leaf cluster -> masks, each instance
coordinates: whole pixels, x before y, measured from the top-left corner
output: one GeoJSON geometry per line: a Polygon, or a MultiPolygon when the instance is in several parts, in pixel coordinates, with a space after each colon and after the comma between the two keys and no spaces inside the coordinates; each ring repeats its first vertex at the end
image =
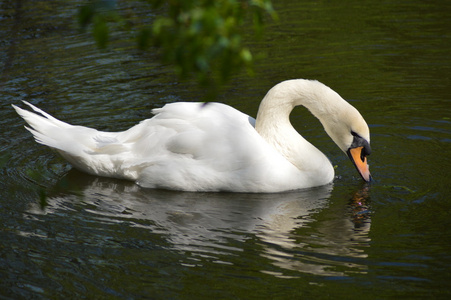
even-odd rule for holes
{"type": "MultiPolygon", "coordinates": [[[[232,75],[238,72],[244,67],[251,75],[254,57],[249,48],[244,45],[244,37],[252,30],[257,37],[262,34],[265,18],[270,15],[273,19],[277,17],[270,0],[141,0],[151,4],[150,9],[163,11],[165,13],[156,17],[151,24],[147,24],[137,29],[137,46],[143,50],[153,46],[158,49],[163,62],[171,64],[175,67],[176,73],[182,78],[188,78],[194,75],[200,84],[215,89],[228,81],[232,75]]],[[[92,23],[94,37],[100,47],[106,47],[108,39],[108,22],[117,21],[116,1],[110,0],[96,0],[80,8],[78,18],[81,26],[85,27],[92,23]]]]}

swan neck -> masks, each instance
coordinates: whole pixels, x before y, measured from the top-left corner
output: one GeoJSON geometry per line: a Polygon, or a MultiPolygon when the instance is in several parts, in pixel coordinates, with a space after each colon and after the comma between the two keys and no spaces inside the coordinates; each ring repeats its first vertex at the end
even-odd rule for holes
{"type": "Polygon", "coordinates": [[[315,147],[301,136],[293,127],[290,121],[289,116],[294,107],[299,105],[303,105],[310,109],[308,95],[303,94],[304,81],[295,80],[280,83],[269,91],[262,101],[257,115],[255,129],[267,142],[288,160],[299,169],[314,169],[317,162],[321,162],[328,161],[322,153],[315,147]]]}
{"type": "Polygon", "coordinates": [[[256,121],[256,129],[259,133],[266,131],[271,124],[290,124],[289,120],[289,116],[294,107],[299,106],[304,106],[326,127],[327,123],[334,123],[337,118],[341,116],[342,112],[350,105],[331,89],[317,81],[311,80],[296,79],[282,82],[272,88],[265,96],[260,105],[256,121]]]}
{"type": "Polygon", "coordinates": [[[273,127],[279,127],[282,125],[292,127],[289,120],[289,116],[294,107],[299,105],[307,107],[314,115],[318,117],[315,112],[313,107],[315,103],[313,94],[309,93],[311,81],[305,80],[289,80],[280,83],[270,89],[262,101],[259,108],[256,120],[256,130],[261,134],[273,127]]]}

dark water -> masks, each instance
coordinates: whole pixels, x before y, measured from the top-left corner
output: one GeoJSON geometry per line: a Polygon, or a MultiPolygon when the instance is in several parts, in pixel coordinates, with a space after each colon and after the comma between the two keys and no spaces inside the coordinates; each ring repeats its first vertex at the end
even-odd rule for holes
{"type": "MultiPolygon", "coordinates": [[[[420,298],[448,299],[451,295],[451,208],[450,193],[451,99],[451,41],[450,4],[445,1],[349,1],[344,4],[325,1],[285,1],[275,3],[281,21],[268,25],[264,39],[248,43],[267,56],[256,66],[257,76],[250,79],[240,73],[219,99],[255,117],[259,101],[270,87],[282,80],[293,78],[316,78],[329,85],[360,110],[370,126],[373,153],[370,157],[371,171],[376,181],[369,186],[363,184],[350,163],[324,133],[317,121],[302,109],[295,109],[291,119],[297,129],[329,156],[336,168],[337,178],[332,185],[315,189],[275,195],[185,193],[142,189],[128,182],[89,176],[76,171],[48,149],[35,143],[10,105],[25,99],[67,122],[107,130],[123,130],[150,116],[150,109],[174,101],[197,101],[204,93],[190,82],[178,82],[168,68],[159,63],[154,53],[143,54],[135,50],[131,32],[117,29],[107,50],[98,50],[89,34],[79,32],[75,21],[76,3],[56,1],[3,1],[0,5],[0,127],[0,240],[0,294],[1,298],[191,298],[351,299],[420,298]]],[[[120,8],[137,23],[153,17],[143,13],[141,2],[128,1],[120,8]]]]}

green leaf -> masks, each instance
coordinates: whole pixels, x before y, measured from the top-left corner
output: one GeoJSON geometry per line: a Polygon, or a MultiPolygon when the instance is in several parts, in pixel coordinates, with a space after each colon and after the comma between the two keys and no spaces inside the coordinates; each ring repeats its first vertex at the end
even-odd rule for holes
{"type": "Polygon", "coordinates": [[[148,28],[144,28],[140,30],[137,37],[137,43],[138,47],[140,50],[144,50],[148,49],[151,43],[151,30],[148,28]]]}
{"type": "Polygon", "coordinates": [[[80,8],[78,12],[78,21],[81,28],[84,29],[87,27],[92,20],[93,16],[94,16],[95,12],[92,5],[87,5],[80,7],[80,8]]]}
{"type": "Polygon", "coordinates": [[[95,16],[94,19],[93,30],[93,34],[97,44],[99,48],[104,49],[102,48],[106,48],[108,41],[108,35],[109,35],[107,23],[106,23],[105,19],[99,16],[95,16]]]}

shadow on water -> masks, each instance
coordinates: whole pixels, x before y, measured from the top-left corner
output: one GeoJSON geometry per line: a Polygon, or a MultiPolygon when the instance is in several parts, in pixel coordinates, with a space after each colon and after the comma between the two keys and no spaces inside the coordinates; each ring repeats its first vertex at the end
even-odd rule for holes
{"type": "MultiPolygon", "coordinates": [[[[240,255],[252,244],[252,251],[258,251],[257,255],[268,261],[259,266],[261,272],[283,278],[297,277],[302,273],[326,276],[345,276],[366,271],[366,265],[360,260],[367,257],[363,249],[368,246],[370,229],[369,204],[369,189],[366,185],[356,191],[347,204],[340,210],[342,215],[338,217],[321,219],[321,214],[328,210],[330,196],[333,190],[333,184],[312,189],[275,194],[197,193],[144,189],[129,182],[87,175],[71,169],[54,187],[47,196],[45,206],[40,203],[32,203],[25,213],[38,218],[48,216],[66,217],[70,214],[72,219],[82,219],[92,226],[101,228],[105,224],[113,224],[119,227],[122,233],[107,230],[97,233],[96,240],[112,240],[124,242],[123,232],[128,232],[126,236],[136,231],[151,233],[147,238],[156,239],[167,251],[177,251],[190,254],[180,260],[182,265],[192,267],[201,267],[207,260],[229,265],[240,264],[240,255]]],[[[59,238],[72,240],[74,237],[63,235],[59,238]]],[[[79,224],[77,230],[90,230],[79,224]]],[[[95,242],[88,238],[87,243],[95,242]]],[[[145,239],[141,232],[140,239],[145,239]]]]}

